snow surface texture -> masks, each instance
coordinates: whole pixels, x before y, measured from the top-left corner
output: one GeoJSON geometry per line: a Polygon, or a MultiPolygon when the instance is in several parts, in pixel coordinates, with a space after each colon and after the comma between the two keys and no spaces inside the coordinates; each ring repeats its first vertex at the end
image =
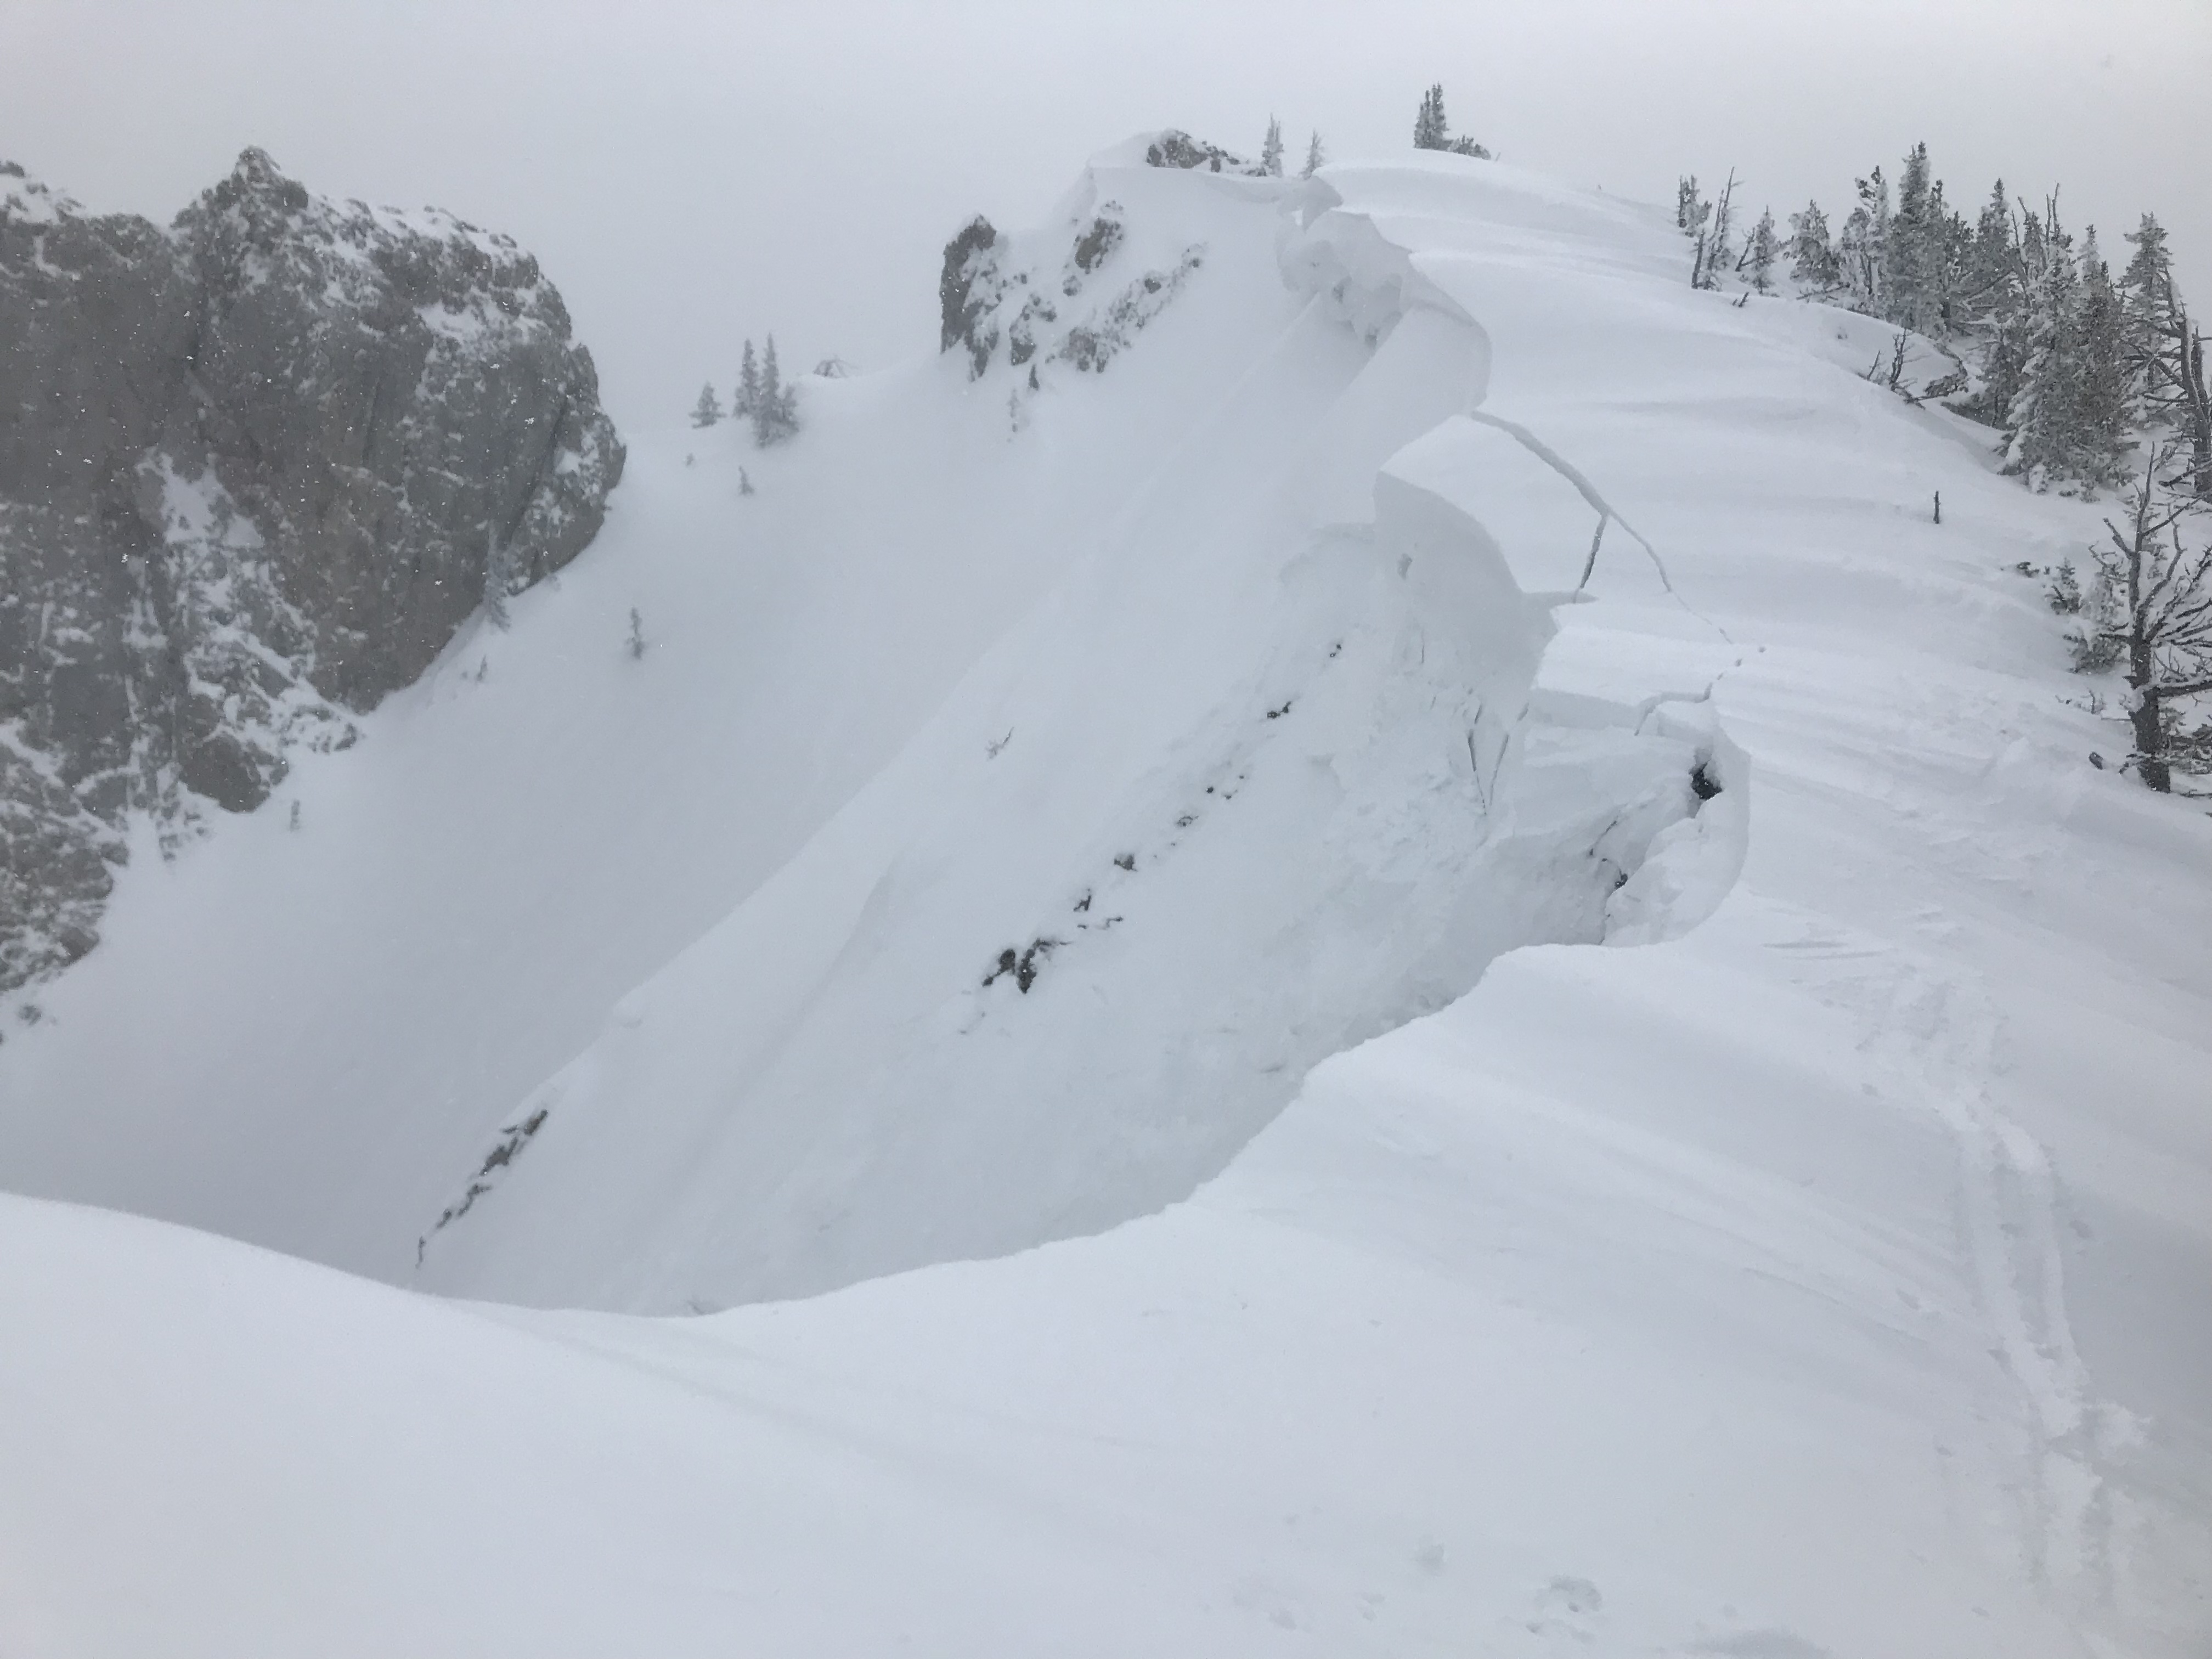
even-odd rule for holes
{"type": "Polygon", "coordinates": [[[805,389],[807,435],[770,455],[644,439],[599,550],[364,722],[364,744],[302,763],[273,806],[118,883],[106,938],[0,1054],[0,1164],[20,1188],[149,1211],[402,1280],[485,1297],[696,1310],[917,1267],[826,1295],[672,1321],[447,1304],[146,1222],[17,1200],[0,1207],[0,1646],[37,1651],[777,1651],[2187,1656],[2205,1647],[2212,1485],[2207,829],[2202,817],[2085,764],[2106,728],[2068,705],[2058,632],[2009,566],[2087,541],[2095,513],[1995,477],[1982,433],[1858,380],[1887,329],[1820,307],[1692,293],[1680,240],[1660,215],[1454,156],[1327,169],[1316,187],[1146,168],[1104,156],[1036,246],[1123,210],[1097,292],[1206,253],[1104,369],[936,362],[805,389]]]}

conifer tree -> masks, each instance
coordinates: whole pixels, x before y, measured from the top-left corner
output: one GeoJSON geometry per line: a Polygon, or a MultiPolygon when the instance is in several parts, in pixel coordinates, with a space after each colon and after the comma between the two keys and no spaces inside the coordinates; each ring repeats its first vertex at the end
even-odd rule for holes
{"type": "Polygon", "coordinates": [[[2134,251],[2120,280],[2132,336],[2139,347],[2146,347],[2166,331],[2166,308],[2171,298],[2171,254],[2167,246],[2167,232],[2153,214],[2144,213],[2136,231],[2124,235],[2134,251]]]}
{"type": "Polygon", "coordinates": [[[1693,272],[1693,286],[1718,289],[1721,271],[1734,263],[1732,202],[1735,178],[1732,168],[1723,191],[1714,204],[1711,235],[1701,242],[1703,272],[1701,280],[1693,272]]]}
{"type": "Polygon", "coordinates": [[[1695,175],[1683,175],[1678,184],[1678,226],[1693,243],[1692,283],[1693,288],[1704,288],[1712,204],[1702,198],[1695,175]]]}
{"type": "Polygon", "coordinates": [[[1424,95],[1413,129],[1413,143],[1416,149],[1446,150],[1450,143],[1441,83],[1435,83],[1424,95]]]}
{"type": "Polygon", "coordinates": [[[2181,433],[2185,441],[2194,491],[2200,500],[2212,501],[2212,391],[2209,391],[2202,330],[2192,322],[2173,280],[2166,232],[2153,215],[2145,214],[2137,230],[2127,237],[2136,249],[2120,283],[2130,356],[2146,416],[2181,433]]]}
{"type": "Polygon", "coordinates": [[[2016,298],[2020,270],[2020,251],[2012,213],[2002,180],[1997,180],[1978,219],[1966,260],[1963,285],[1968,316],[1987,316],[2010,304],[2016,298]]]}
{"type": "Polygon", "coordinates": [[[757,418],[759,410],[761,399],[761,376],[752,343],[748,337],[744,345],[740,373],[730,413],[732,418],[757,418]]]}
{"type": "Polygon", "coordinates": [[[2044,489],[2055,481],[2078,476],[2079,448],[2077,432],[2082,362],[2077,331],[2079,276],[2069,239],[2057,223],[2055,210],[2037,237],[2039,267],[2026,300],[2027,355],[2020,387],[2007,416],[2012,431],[2005,458],[2005,471],[2026,476],[2033,487],[2044,489]]]}
{"type": "Polygon", "coordinates": [[[769,335],[759,362],[757,385],[751,416],[757,447],[766,447],[794,436],[799,429],[796,386],[786,386],[781,380],[774,337],[769,335]]]}
{"type": "Polygon", "coordinates": [[[2137,418],[2132,369],[2129,362],[2123,303],[2100,253],[2093,226],[2087,234],[2080,264],[2081,281],[2073,331],[2080,357],[2074,425],[2075,470],[2076,476],[2093,488],[2117,483],[2125,468],[2137,418]]]}
{"type": "Polygon", "coordinates": [[[1261,163],[1262,172],[1270,176],[1282,176],[1284,144],[1279,120],[1271,115],[1263,143],[1261,163]]]}
{"type": "Polygon", "coordinates": [[[1311,132],[1308,151],[1300,177],[1309,179],[1312,178],[1322,166],[1326,164],[1326,154],[1319,131],[1316,130],[1311,132]]]}
{"type": "Polygon", "coordinates": [[[757,447],[765,447],[781,440],[782,436],[779,418],[783,392],[773,335],[768,336],[760,366],[758,388],[752,417],[757,447]]]}
{"type": "Polygon", "coordinates": [[[724,417],[713,385],[709,382],[704,385],[690,416],[692,425],[698,428],[711,428],[724,417]]]}
{"type": "Polygon", "coordinates": [[[1867,178],[1856,181],[1858,201],[1838,235],[1838,252],[1844,289],[1848,293],[1852,308],[1875,316],[1885,316],[1887,281],[1886,258],[1892,216],[1889,187],[1879,166],[1867,178]]]}
{"type": "Polygon", "coordinates": [[[1931,200],[1930,168],[1926,144],[1917,143],[1907,155],[1899,185],[1897,209],[1881,232],[1881,259],[1886,279],[1881,313],[1887,319],[1924,334],[1940,331],[1936,314],[1936,267],[1940,259],[1940,227],[1931,200]]]}
{"type": "Polygon", "coordinates": [[[1817,295],[1832,292],[1838,283],[1840,273],[1826,216],[1816,201],[1809,201],[1805,210],[1790,216],[1789,248],[1792,263],[1791,275],[1801,286],[1817,295]]]}
{"type": "Polygon", "coordinates": [[[2032,328],[2023,283],[2015,276],[1995,303],[1986,323],[1986,339],[1981,356],[1983,385],[1979,394],[1961,406],[1963,411],[1995,426],[2004,427],[2024,385],[2030,353],[2032,328]]]}
{"type": "Polygon", "coordinates": [[[1701,201],[1696,175],[1683,175],[1678,179],[1677,227],[1686,235],[1696,236],[1711,209],[1701,201]]]}
{"type": "Polygon", "coordinates": [[[1926,263],[1932,323],[1946,336],[1965,326],[1969,319],[1966,297],[1966,270],[1973,235],[1962,216],[1950,208],[1943,183],[1938,179],[1930,185],[1926,263]]]}
{"type": "Polygon", "coordinates": [[[1753,288],[1760,295],[1770,293],[1772,289],[1771,273],[1781,251],[1774,216],[1769,208],[1763,210],[1747,244],[1741,265],[1748,270],[1753,288]]]}

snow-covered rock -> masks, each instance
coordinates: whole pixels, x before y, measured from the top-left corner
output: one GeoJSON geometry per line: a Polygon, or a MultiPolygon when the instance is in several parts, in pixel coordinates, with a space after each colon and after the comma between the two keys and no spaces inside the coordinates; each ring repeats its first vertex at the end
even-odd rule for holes
{"type": "Polygon", "coordinates": [[[56,968],[88,949],[130,811],[147,809],[173,837],[208,803],[235,812],[256,805],[285,775],[290,753],[350,742],[350,718],[421,674],[484,595],[488,549],[496,540],[510,587],[520,587],[572,560],[597,531],[623,455],[557,293],[513,241],[433,211],[410,214],[318,198],[253,149],[167,231],[131,216],[93,216],[11,167],[0,171],[0,808],[7,873],[0,891],[0,988],[56,968]]]}

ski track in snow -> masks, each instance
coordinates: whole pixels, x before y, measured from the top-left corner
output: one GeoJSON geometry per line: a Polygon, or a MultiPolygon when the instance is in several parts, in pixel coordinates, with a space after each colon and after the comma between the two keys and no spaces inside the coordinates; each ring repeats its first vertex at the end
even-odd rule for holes
{"type": "Polygon", "coordinates": [[[1862,1046],[1894,1079],[1899,1094],[1940,1121],[1957,1144],[1959,1227],[1993,1350],[2019,1395],[2022,1512],[2018,1525],[2023,1565],[2037,1584],[2064,1604],[2109,1609],[2112,1601],[2112,1528],[2100,1465],[2106,1425],[2120,1409],[2095,1398],[2074,1339],[2067,1309],[2055,1178],[2045,1149],[1993,1106],[1990,1085],[2004,1024],[1985,988],[1973,974],[1885,945],[1850,951],[1819,935],[1785,946],[1814,959],[1836,953],[1851,963],[1850,980],[1823,985],[1863,1022],[1862,1046]]]}

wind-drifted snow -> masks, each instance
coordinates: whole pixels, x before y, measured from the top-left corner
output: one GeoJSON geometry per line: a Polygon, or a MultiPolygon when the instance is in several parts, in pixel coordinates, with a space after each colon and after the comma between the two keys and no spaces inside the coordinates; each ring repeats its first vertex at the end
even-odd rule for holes
{"type": "Polygon", "coordinates": [[[446,1304],[132,1219],[11,1200],[0,1216],[0,1645],[54,1651],[1074,1652],[2172,1656],[2203,1650],[2212,1543],[2212,1142],[2205,821],[2085,762],[2108,729],[2072,706],[2057,628],[2010,567],[2087,541],[2096,514],[1995,476],[1982,432],[1858,380],[1887,330],[1821,307],[1695,293],[1661,216],[1482,161],[1426,157],[1327,170],[1314,189],[1098,162],[1090,185],[1205,264],[1100,374],[1043,378],[1014,430],[1008,363],[806,383],[808,432],[785,453],[723,450],[720,431],[641,443],[599,546],[371,718],[356,750],[302,763],[297,833],[272,808],[119,884],[106,939],[0,1053],[0,1154],[13,1185],[149,1209],[401,1279],[440,1214],[486,1188],[422,1250],[423,1283],[526,1300],[695,1307],[936,1261],[826,1295],[670,1321],[446,1304]]]}
{"type": "MultiPolygon", "coordinates": [[[[1549,623],[1469,508],[1375,465],[1481,393],[1481,344],[1455,316],[1412,308],[1347,382],[1314,372],[1342,361],[1328,307],[1306,307],[1184,433],[1181,448],[1050,597],[981,661],[896,763],[729,921],[617,1007],[608,1034],[519,1107],[448,1224],[426,1240],[422,1283],[476,1295],[667,1310],[799,1292],[957,1255],[989,1255],[1112,1224],[1183,1196],[1285,1103],[1313,1063],[1460,995],[1498,951],[1529,942],[1603,938],[1606,902],[1656,834],[1692,813],[1697,744],[1655,728],[1563,744],[1530,736],[1525,711],[1549,623]]],[[[1188,185],[1135,169],[1110,185],[1117,197],[1188,185]]]]}

